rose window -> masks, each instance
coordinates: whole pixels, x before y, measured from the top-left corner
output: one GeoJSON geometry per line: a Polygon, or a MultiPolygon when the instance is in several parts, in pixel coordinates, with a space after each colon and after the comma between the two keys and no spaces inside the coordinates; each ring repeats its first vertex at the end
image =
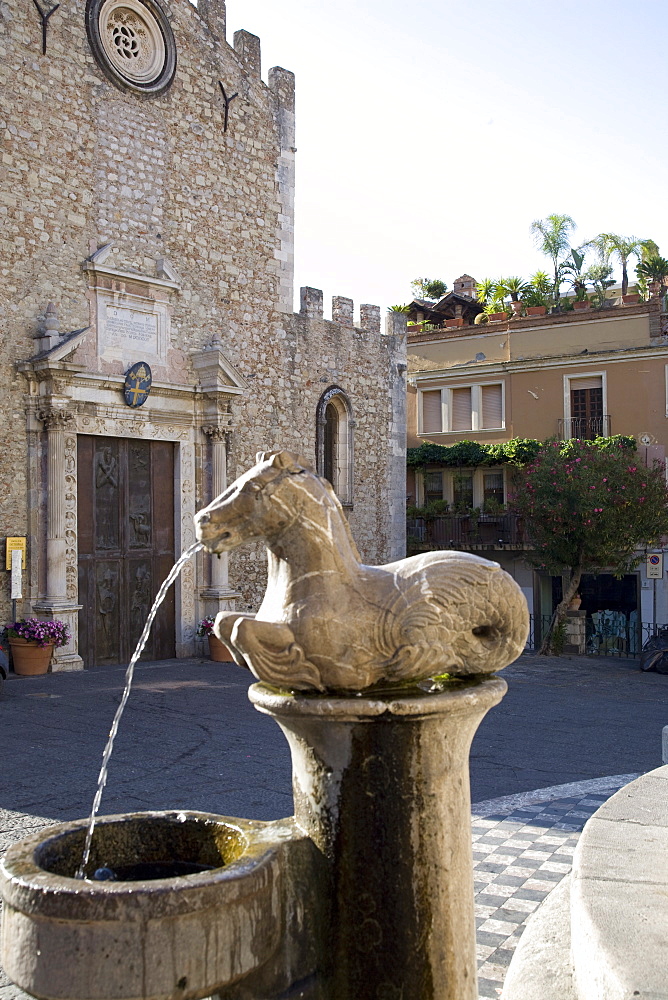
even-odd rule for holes
{"type": "Polygon", "coordinates": [[[101,67],[117,86],[145,94],[157,93],[169,86],[173,78],[176,64],[176,49],[169,21],[157,0],[88,0],[87,21],[89,40],[101,67]]]}

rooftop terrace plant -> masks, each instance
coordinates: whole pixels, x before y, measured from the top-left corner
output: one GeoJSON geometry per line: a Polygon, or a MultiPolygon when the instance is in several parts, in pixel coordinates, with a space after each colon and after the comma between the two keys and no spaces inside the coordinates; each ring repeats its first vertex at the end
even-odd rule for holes
{"type": "Polygon", "coordinates": [[[562,276],[562,266],[571,250],[570,243],[570,234],[576,227],[576,223],[569,215],[561,214],[552,214],[543,219],[536,219],[531,225],[531,230],[537,247],[540,251],[551,259],[554,273],[552,292],[556,305],[559,301],[562,276]]]}

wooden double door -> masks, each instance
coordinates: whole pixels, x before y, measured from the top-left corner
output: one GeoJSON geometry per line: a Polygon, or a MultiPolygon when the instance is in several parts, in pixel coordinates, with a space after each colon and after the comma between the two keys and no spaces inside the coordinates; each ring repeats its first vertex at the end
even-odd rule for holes
{"type": "MultiPolygon", "coordinates": [[[[79,435],[78,440],[78,511],[79,603],[83,606],[79,616],[79,651],[87,666],[126,663],[134,650],[159,587],[175,561],[174,532],[174,445],[166,442],[79,435]]],[[[172,586],[159,612],[142,659],[163,659],[175,656],[175,600],[172,586]]]]}

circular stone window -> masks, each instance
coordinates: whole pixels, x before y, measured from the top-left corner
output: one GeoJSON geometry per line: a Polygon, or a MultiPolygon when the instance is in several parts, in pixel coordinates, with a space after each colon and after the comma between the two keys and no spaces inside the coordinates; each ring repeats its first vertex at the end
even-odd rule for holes
{"type": "Polygon", "coordinates": [[[154,95],[163,91],[171,84],[176,68],[176,45],[169,21],[156,0],[88,0],[86,12],[86,24],[89,41],[97,62],[108,78],[118,87],[145,96],[154,95]]]}

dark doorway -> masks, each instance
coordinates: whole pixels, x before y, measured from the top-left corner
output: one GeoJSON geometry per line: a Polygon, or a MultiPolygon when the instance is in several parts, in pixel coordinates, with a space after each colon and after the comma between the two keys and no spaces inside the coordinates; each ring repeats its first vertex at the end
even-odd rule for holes
{"type": "MultiPolygon", "coordinates": [[[[571,388],[571,437],[583,439],[593,439],[604,434],[603,407],[603,394],[602,385],[583,388],[571,388]]],[[[577,380],[571,384],[577,387],[577,380]]]]}
{"type": "MultiPolygon", "coordinates": [[[[174,446],[168,442],[156,442],[80,435],[78,439],[78,493],[79,603],[83,605],[79,620],[79,650],[87,666],[127,662],[134,650],[156,593],[174,562],[174,446]]],[[[175,615],[174,592],[172,587],[159,612],[143,655],[143,659],[163,659],[175,656],[175,615]]]]}
{"type": "MultiPolygon", "coordinates": [[[[590,615],[603,611],[618,612],[628,616],[637,611],[639,606],[638,587],[639,574],[627,574],[618,579],[611,574],[602,573],[597,575],[583,574],[579,588],[579,593],[582,599],[581,609],[590,615]]],[[[552,586],[553,608],[558,604],[562,597],[562,577],[552,577],[552,586]]]]}

